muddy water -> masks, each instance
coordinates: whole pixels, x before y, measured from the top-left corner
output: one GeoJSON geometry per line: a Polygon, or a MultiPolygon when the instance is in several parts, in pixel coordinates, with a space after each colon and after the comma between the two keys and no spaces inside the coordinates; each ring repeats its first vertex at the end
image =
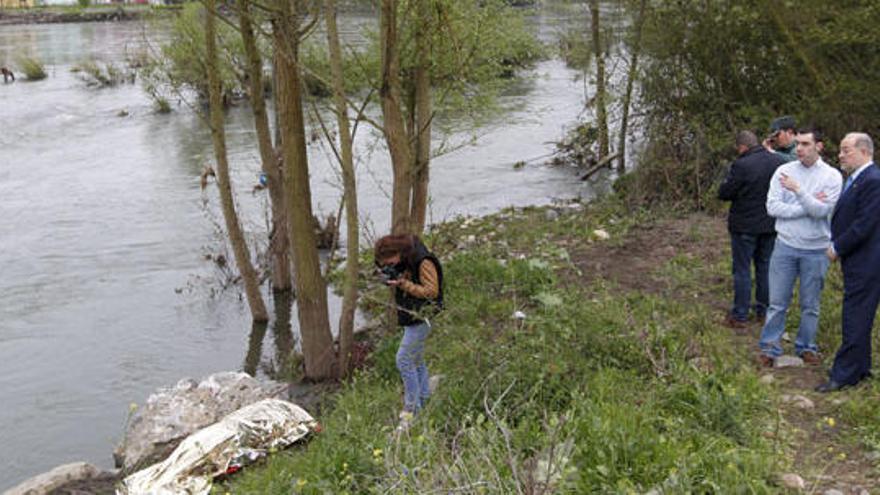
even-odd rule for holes
{"type": "MultiPolygon", "coordinates": [[[[211,161],[210,135],[196,114],[182,106],[169,115],[156,115],[138,84],[98,90],[87,88],[69,69],[88,56],[121,63],[140,41],[144,25],[137,23],[94,23],[57,25],[5,26],[0,30],[0,65],[12,64],[18,52],[38,56],[48,65],[48,80],[0,85],[0,399],[0,490],[61,463],[84,460],[110,468],[112,447],[119,439],[132,402],[141,402],[156,387],[222,370],[241,369],[273,377],[296,342],[297,330],[289,325],[289,305],[280,301],[277,321],[252,332],[247,309],[238,289],[218,290],[224,275],[204,256],[225,251],[216,231],[221,220],[215,187],[200,191],[198,176],[203,164],[211,161]]],[[[480,130],[476,145],[462,147],[435,160],[432,171],[430,220],[439,221],[460,214],[484,214],[507,206],[549,202],[555,198],[591,194],[570,172],[542,167],[539,160],[518,171],[512,163],[547,154],[565,126],[577,117],[584,103],[582,84],[558,60],[539,63],[528,80],[514,86],[502,101],[509,110],[480,130]]],[[[228,113],[228,137],[239,201],[248,231],[256,238],[265,232],[265,196],[249,192],[258,175],[258,158],[246,107],[228,113]]],[[[382,232],[388,225],[390,167],[382,149],[366,152],[377,142],[372,132],[362,132],[356,142],[362,157],[358,169],[361,218],[371,232],[382,232]]],[[[325,212],[335,211],[340,195],[336,173],[325,150],[317,143],[310,148],[315,209],[325,212]]],[[[551,34],[558,19],[544,14],[535,19],[545,35],[551,34]]],[[[448,136],[453,143],[467,141],[468,134],[448,136]]],[[[352,27],[365,20],[357,17],[348,22],[352,27]]]]}

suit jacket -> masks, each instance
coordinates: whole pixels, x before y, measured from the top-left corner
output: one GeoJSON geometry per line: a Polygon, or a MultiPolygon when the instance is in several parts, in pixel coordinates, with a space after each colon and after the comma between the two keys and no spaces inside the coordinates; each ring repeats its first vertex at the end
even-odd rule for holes
{"type": "Polygon", "coordinates": [[[775,219],[767,214],[766,201],[771,179],[776,169],[786,161],[777,154],[770,152],[759,145],[748,150],[733,163],[725,179],[718,191],[719,199],[732,201],[728,217],[728,228],[730,232],[754,234],[775,234],[775,219]]]}
{"type": "Polygon", "coordinates": [[[874,283],[880,280],[880,171],[875,164],[871,164],[859,175],[848,189],[841,194],[832,217],[831,229],[834,248],[840,258],[847,285],[851,287],[857,287],[862,283],[874,283]]]}

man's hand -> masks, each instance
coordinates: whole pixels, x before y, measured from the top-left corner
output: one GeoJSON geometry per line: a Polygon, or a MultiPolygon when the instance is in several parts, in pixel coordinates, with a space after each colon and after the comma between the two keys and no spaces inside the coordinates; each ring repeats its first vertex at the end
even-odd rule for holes
{"type": "Polygon", "coordinates": [[[822,202],[826,202],[827,196],[827,194],[823,191],[818,191],[814,196],[816,199],[822,202]]]}
{"type": "Polygon", "coordinates": [[[784,173],[780,173],[780,183],[782,187],[796,194],[798,193],[799,189],[799,184],[795,179],[790,177],[784,173]]]}
{"type": "Polygon", "coordinates": [[[837,261],[838,257],[837,253],[835,251],[832,246],[829,246],[826,251],[826,255],[831,262],[837,261]]]}

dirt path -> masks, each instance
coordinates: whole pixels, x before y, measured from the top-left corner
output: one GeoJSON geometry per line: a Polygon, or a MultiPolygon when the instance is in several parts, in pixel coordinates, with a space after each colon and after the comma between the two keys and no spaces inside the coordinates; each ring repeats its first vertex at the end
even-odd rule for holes
{"type": "MultiPolygon", "coordinates": [[[[747,329],[735,332],[722,325],[728,307],[731,287],[728,274],[729,240],[724,219],[701,214],[693,214],[680,218],[665,220],[631,230],[625,238],[609,244],[600,243],[576,248],[570,253],[572,261],[582,273],[565,275],[565,283],[587,285],[601,278],[623,291],[634,291],[658,294],[668,297],[683,297],[686,290],[695,291],[703,304],[718,314],[718,327],[720,332],[729,332],[731,341],[746,360],[753,356],[761,328],[760,322],[755,322],[747,329]],[[698,271],[699,284],[684,289],[666,267],[670,260],[688,260],[698,271]],[[719,264],[725,265],[724,270],[719,272],[719,264]]],[[[855,394],[870,392],[862,387],[842,393],[825,395],[814,392],[813,388],[825,378],[830,358],[823,366],[769,369],[754,365],[755,372],[774,389],[781,427],[777,433],[769,433],[792,461],[788,471],[800,475],[805,481],[806,493],[853,494],[880,493],[876,460],[880,455],[866,451],[853,434],[853,425],[846,424],[839,414],[847,401],[856,400],[855,394]]],[[[573,240],[559,239],[562,243],[571,244],[573,240]]]]}

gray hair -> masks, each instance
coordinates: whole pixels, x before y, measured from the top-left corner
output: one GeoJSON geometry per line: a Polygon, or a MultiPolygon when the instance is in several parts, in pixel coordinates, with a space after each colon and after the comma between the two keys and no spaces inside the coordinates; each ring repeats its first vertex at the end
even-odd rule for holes
{"type": "Polygon", "coordinates": [[[742,130],[737,133],[735,139],[735,144],[738,146],[742,145],[751,148],[758,145],[758,140],[756,136],[752,131],[746,130],[742,130]]]}
{"type": "Polygon", "coordinates": [[[848,134],[848,137],[853,137],[854,147],[864,150],[868,153],[869,156],[873,157],[874,149],[874,145],[872,140],[870,136],[865,133],[856,132],[848,134]]]}

